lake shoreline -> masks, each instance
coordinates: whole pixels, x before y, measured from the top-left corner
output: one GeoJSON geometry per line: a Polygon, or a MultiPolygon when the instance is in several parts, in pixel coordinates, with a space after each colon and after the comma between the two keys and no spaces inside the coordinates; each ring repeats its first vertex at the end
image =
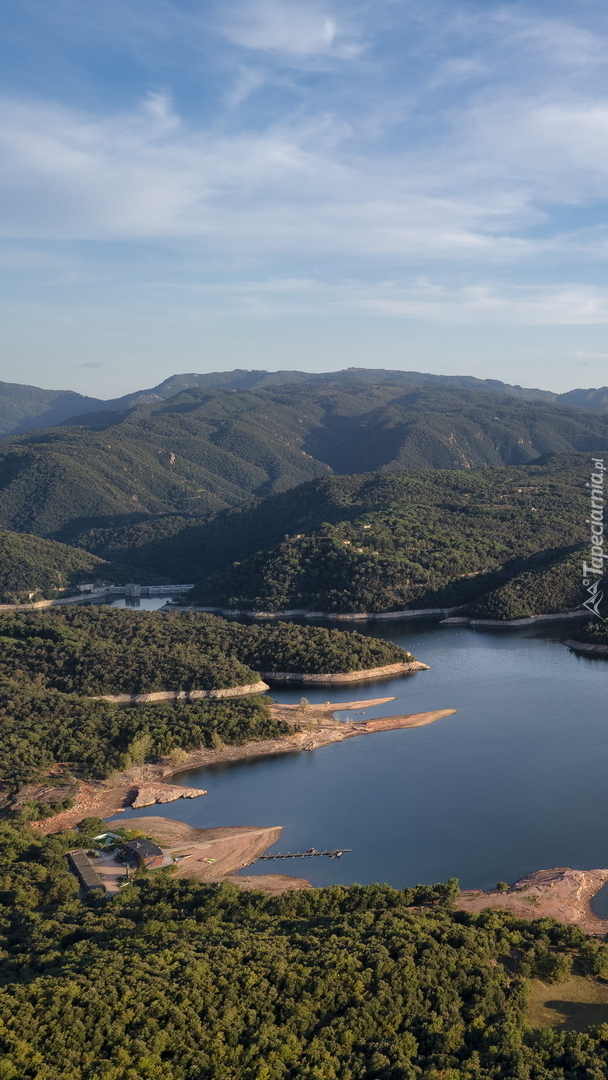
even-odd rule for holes
{"type": "Polygon", "coordinates": [[[353,672],[318,674],[268,672],[262,672],[261,677],[272,683],[291,683],[315,686],[330,685],[346,685],[354,682],[365,681],[377,681],[424,670],[429,670],[429,666],[417,660],[413,660],[369,669],[360,669],[353,672]]]}
{"type": "Polygon", "coordinates": [[[191,752],[179,763],[167,761],[156,764],[148,764],[123,772],[112,785],[105,781],[79,781],[79,790],[72,808],[32,824],[45,834],[72,828],[85,816],[107,817],[131,808],[139,796],[140,788],[149,792],[156,787],[158,798],[146,803],[175,801],[180,798],[196,797],[189,794],[193,789],[165,782],[171,777],[219,764],[233,763],[263,757],[308,751],[366,734],[424,726],[455,713],[455,709],[436,710],[363,721],[335,720],[332,713],[347,710],[357,711],[394,701],[394,696],[338,703],[310,704],[306,706],[272,703],[270,707],[272,716],[300,729],[281,738],[254,741],[240,745],[230,745],[216,750],[204,748],[191,752]]]}
{"type": "Polygon", "coordinates": [[[578,870],[566,867],[537,871],[511,884],[506,891],[495,890],[463,891],[454,903],[457,909],[474,913],[491,908],[505,910],[514,916],[532,919],[554,918],[563,923],[577,926],[592,935],[605,935],[608,931],[608,920],[596,915],[591,906],[591,900],[608,882],[608,869],[578,870]]]}
{"type": "Polygon", "coordinates": [[[580,642],[574,639],[568,639],[563,643],[574,652],[579,654],[593,656],[608,656],[608,645],[596,644],[584,642],[580,642]]]}
{"type": "Polygon", "coordinates": [[[461,610],[464,605],[431,609],[404,609],[388,612],[361,612],[345,613],[314,611],[303,609],[291,609],[274,612],[204,606],[180,606],[168,603],[163,610],[202,612],[224,616],[263,620],[300,618],[363,623],[371,622],[437,619],[442,626],[469,626],[473,628],[502,628],[509,629],[538,624],[560,623],[565,620],[586,618],[588,613],[581,609],[563,612],[539,614],[511,620],[487,619],[453,615],[456,611],[461,610]]]}

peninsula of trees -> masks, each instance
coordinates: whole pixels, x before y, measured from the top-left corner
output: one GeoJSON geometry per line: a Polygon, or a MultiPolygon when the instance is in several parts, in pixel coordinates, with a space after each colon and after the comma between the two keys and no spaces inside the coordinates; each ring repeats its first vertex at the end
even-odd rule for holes
{"type": "Polygon", "coordinates": [[[46,611],[38,614],[0,613],[0,677],[37,682],[50,690],[87,695],[138,694],[168,690],[216,690],[259,682],[259,671],[311,674],[350,672],[412,661],[413,657],[398,645],[352,632],[283,623],[268,626],[248,625],[198,613],[164,613],[114,609],[103,605],[46,611]]]}
{"type": "Polygon", "coordinates": [[[73,775],[98,778],[149,758],[163,757],[204,747],[280,737],[293,729],[271,717],[265,698],[144,704],[125,708],[92,696],[143,693],[167,690],[214,690],[256,684],[259,670],[307,673],[347,672],[412,661],[411,655],[397,645],[354,633],[292,624],[246,625],[203,614],[170,614],[97,607],[58,609],[36,614],[0,613],[0,773],[6,794],[13,794],[21,783],[39,778],[59,763],[73,775]]]}

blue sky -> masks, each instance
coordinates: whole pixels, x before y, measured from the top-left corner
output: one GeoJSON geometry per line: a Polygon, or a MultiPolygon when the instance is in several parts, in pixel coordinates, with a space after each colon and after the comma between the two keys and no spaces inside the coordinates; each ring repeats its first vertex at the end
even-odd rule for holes
{"type": "Polygon", "coordinates": [[[349,366],[392,367],[487,377],[558,390],[608,384],[608,7],[604,0],[540,3],[413,0],[133,0],[22,0],[4,8],[0,54],[0,288],[2,379],[110,396],[155,383],[175,372],[246,368],[326,370],[349,366]]]}

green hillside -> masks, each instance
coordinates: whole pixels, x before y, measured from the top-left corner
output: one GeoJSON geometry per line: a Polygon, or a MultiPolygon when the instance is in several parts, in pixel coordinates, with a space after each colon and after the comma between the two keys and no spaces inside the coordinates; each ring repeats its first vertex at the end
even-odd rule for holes
{"type": "MultiPolygon", "coordinates": [[[[271,716],[267,699],[262,697],[245,697],[222,701],[163,702],[129,708],[72,693],[66,694],[42,687],[37,683],[0,678],[0,724],[2,732],[0,743],[0,791],[9,801],[22,784],[59,774],[55,767],[60,763],[62,780],[68,784],[70,776],[102,780],[112,773],[155,758],[177,756],[177,762],[189,751],[231,744],[242,744],[252,740],[278,738],[292,732],[290,725],[271,716]]],[[[61,791],[58,787],[56,802],[60,801],[61,791]]],[[[39,816],[34,805],[32,818],[39,816]]]]}
{"type": "Polygon", "coordinates": [[[509,620],[528,617],[538,614],[550,614],[577,609],[586,598],[581,583],[582,544],[574,552],[552,561],[549,553],[546,565],[514,575],[506,583],[491,591],[467,608],[467,614],[476,618],[509,620]]]}
{"type": "Polygon", "coordinates": [[[162,872],[137,878],[116,897],[78,899],[77,881],[68,873],[65,852],[91,843],[96,821],[82,830],[48,838],[25,826],[0,825],[0,855],[3,873],[0,897],[0,946],[3,952],[3,982],[0,991],[0,1047],[4,1080],[411,1080],[603,1080],[608,1064],[605,1024],[576,1031],[570,1023],[536,1032],[527,1023],[527,979],[542,979],[559,1003],[561,983],[574,968],[593,989],[608,972],[607,945],[552,920],[522,920],[496,910],[470,915],[449,909],[458,892],[457,882],[397,890],[384,884],[291,891],[277,897],[240,892],[233,884],[205,885],[193,880],[175,881],[162,872]]]}
{"type": "Polygon", "coordinates": [[[26,602],[31,599],[49,598],[58,595],[64,590],[70,591],[79,583],[87,581],[123,584],[137,576],[137,581],[151,583],[167,579],[152,573],[107,561],[74,547],[26,534],[0,530],[0,604],[26,602]]]}
{"type": "Polygon", "coordinates": [[[372,470],[388,472],[426,468],[467,469],[523,465],[550,453],[601,452],[608,447],[608,416],[597,411],[568,408],[549,402],[517,398],[509,388],[481,392],[459,385],[406,386],[384,373],[354,372],[349,378],[252,390],[188,389],[170,400],[138,405],[121,413],[96,412],[82,418],[79,426],[54,428],[0,443],[0,526],[68,541],[91,529],[136,524],[151,515],[206,516],[255,496],[265,497],[329,473],[349,474],[372,470]]]}
{"type": "Polygon", "coordinates": [[[343,613],[476,604],[475,613],[504,619],[577,606],[580,581],[573,554],[584,542],[583,461],[556,459],[545,465],[515,469],[423,472],[411,474],[329,478],[309,484],[272,500],[272,509],[265,502],[220,516],[208,525],[211,542],[204,545],[209,562],[220,560],[220,543],[213,544],[212,530],[224,525],[228,537],[225,557],[240,543],[242,556],[229,567],[218,568],[201,581],[188,599],[195,604],[254,610],[303,609],[343,613]],[[276,519],[285,536],[278,544],[268,527],[269,545],[249,555],[252,544],[258,544],[268,521],[276,519]]]}

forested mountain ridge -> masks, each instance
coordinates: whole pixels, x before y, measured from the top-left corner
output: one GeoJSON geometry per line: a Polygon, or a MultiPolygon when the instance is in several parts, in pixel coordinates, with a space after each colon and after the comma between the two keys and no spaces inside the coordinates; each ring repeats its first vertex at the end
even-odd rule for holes
{"type": "Polygon", "coordinates": [[[411,661],[413,656],[394,643],[346,631],[290,624],[248,625],[198,613],[164,613],[115,609],[104,605],[87,607],[71,606],[38,613],[0,613],[0,678],[37,682],[49,690],[86,695],[138,694],[170,690],[214,690],[258,683],[260,671],[317,674],[349,672],[411,661]]]}
{"type": "Polygon", "coordinates": [[[584,508],[581,481],[583,463],[556,459],[545,465],[516,469],[426,472],[396,475],[376,474],[359,477],[334,477],[310,483],[272,500],[272,507],[262,503],[219,516],[207,526],[206,558],[215,567],[183,602],[228,608],[271,611],[297,609],[346,613],[390,611],[405,608],[460,606],[474,603],[476,616],[510,618],[576,607],[581,600],[575,554],[584,542],[584,508]],[[279,542],[248,555],[273,520],[280,529],[291,515],[291,525],[279,542]],[[223,522],[231,521],[223,553],[212,532],[223,522]],[[235,552],[240,542],[242,555],[229,567],[216,564],[235,552]]]}
{"type": "Polygon", "coordinates": [[[190,518],[178,514],[152,515],[138,522],[84,530],[74,535],[71,542],[104,558],[123,562],[129,557],[138,565],[152,572],[160,572],[161,567],[176,580],[198,580],[275,545],[296,533],[310,533],[326,522],[334,524],[385,508],[395,501],[411,496],[424,499],[424,491],[434,503],[438,498],[448,500],[452,486],[457,495],[464,488],[470,499],[475,489],[484,503],[491,502],[496,484],[534,485],[539,477],[542,484],[558,487],[561,500],[581,502],[581,479],[587,467],[587,457],[582,455],[550,455],[542,465],[530,465],[519,469],[449,470],[423,470],[411,473],[387,472],[338,477],[330,475],[264,498],[254,498],[206,519],[190,518]],[[411,476],[411,487],[404,487],[404,479],[411,476]]]}
{"type": "Polygon", "coordinates": [[[0,382],[0,437],[58,424],[93,411],[120,411],[143,403],[163,401],[187,389],[207,389],[219,387],[242,390],[298,385],[321,386],[329,382],[346,384],[361,377],[380,383],[390,382],[403,387],[420,386],[458,386],[474,390],[480,393],[502,391],[522,400],[540,400],[608,411],[608,388],[576,389],[560,394],[545,390],[515,386],[491,379],[484,380],[468,376],[448,376],[412,371],[350,368],[337,372],[311,373],[299,371],[232,370],[200,374],[186,373],[170,376],[155,387],[140,390],[112,399],[93,398],[70,391],[49,390],[22,384],[0,382]]]}
{"type": "Polygon", "coordinates": [[[76,415],[95,409],[103,404],[100,400],[70,391],[54,391],[31,386],[0,381],[0,437],[15,434],[38,427],[46,427],[61,423],[76,415]]]}
{"type": "Polygon", "coordinates": [[[328,380],[316,388],[307,384],[256,390],[186,390],[166,402],[138,405],[122,413],[97,412],[81,418],[80,425],[33,433],[0,443],[0,526],[68,541],[89,528],[140,522],[152,513],[206,516],[255,496],[267,496],[328,473],[347,474],[371,470],[392,471],[427,468],[466,469],[527,464],[549,453],[604,452],[608,447],[608,415],[539,401],[521,401],[506,392],[482,393],[457,386],[406,387],[354,373],[346,385],[328,380]]]}

